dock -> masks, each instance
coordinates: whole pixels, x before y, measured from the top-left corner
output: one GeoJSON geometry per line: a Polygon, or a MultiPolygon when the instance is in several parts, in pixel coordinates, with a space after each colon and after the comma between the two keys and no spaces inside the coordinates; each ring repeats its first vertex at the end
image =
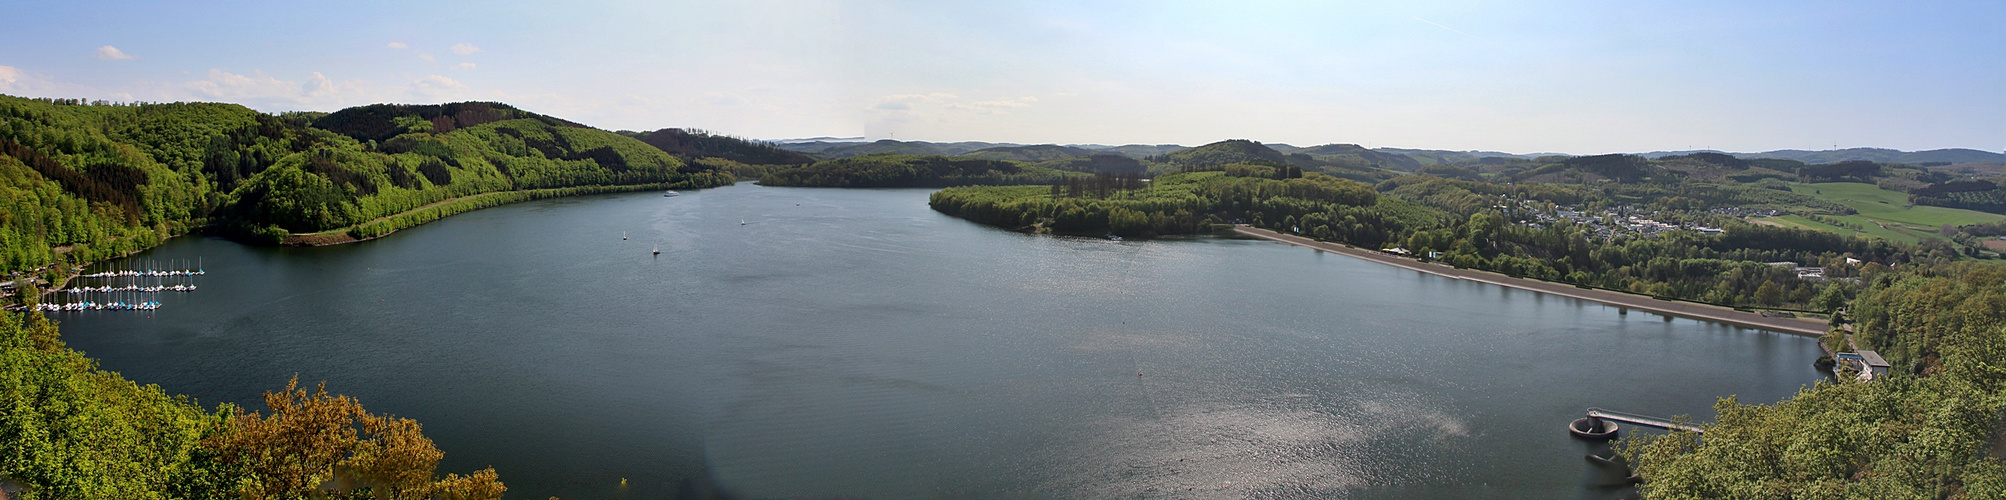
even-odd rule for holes
{"type": "Polygon", "coordinates": [[[1586,413],[1588,417],[1598,419],[1629,423],[1636,425],[1671,430],[1704,433],[1703,429],[1699,426],[1674,422],[1669,419],[1658,417],[1606,410],[1595,408],[1589,408],[1586,413]]]}

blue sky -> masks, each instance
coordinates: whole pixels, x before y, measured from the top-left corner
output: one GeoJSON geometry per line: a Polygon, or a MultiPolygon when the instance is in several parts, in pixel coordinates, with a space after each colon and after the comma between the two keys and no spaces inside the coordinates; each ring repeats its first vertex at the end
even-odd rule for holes
{"type": "Polygon", "coordinates": [[[2006,2],[1140,2],[563,2],[302,2],[74,3],[15,0],[0,9],[11,22],[0,42],[0,94],[121,100],[237,102],[262,110],[324,110],[369,103],[495,100],[608,129],[695,127],[755,138],[826,136],[1034,143],[1205,143],[1234,137],[1294,144],[1354,143],[1377,147],[1594,153],[1706,148],[1736,151],[1846,147],[2006,149],[2006,2]]]}

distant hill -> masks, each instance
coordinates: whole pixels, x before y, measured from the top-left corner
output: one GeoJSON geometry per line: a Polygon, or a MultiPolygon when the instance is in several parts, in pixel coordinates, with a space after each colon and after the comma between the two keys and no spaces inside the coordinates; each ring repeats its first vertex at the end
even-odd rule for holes
{"type": "Polygon", "coordinates": [[[1328,144],[1319,146],[1298,149],[1289,153],[1296,154],[1304,154],[1320,161],[1335,163],[1343,163],[1411,171],[1424,166],[1422,162],[1402,154],[1377,151],[1352,144],[1328,144]]]}
{"type": "Polygon", "coordinates": [[[814,163],[815,159],[804,154],[779,148],[771,144],[692,129],[666,128],[651,132],[620,131],[621,135],[633,137],[672,155],[687,159],[707,157],[724,159],[752,165],[788,165],[814,163]]]}
{"type": "Polygon", "coordinates": [[[951,154],[924,142],[906,142],[887,139],[865,143],[826,143],[818,142],[787,144],[777,145],[783,149],[808,154],[824,159],[837,159],[874,154],[941,155],[951,154]]]}
{"type": "Polygon", "coordinates": [[[985,159],[1019,161],[1036,162],[1093,155],[1096,151],[1083,148],[1053,145],[1033,145],[1029,146],[1004,146],[981,149],[960,154],[959,156],[985,159]]]}
{"type": "Polygon", "coordinates": [[[1217,166],[1238,163],[1252,163],[1265,162],[1274,164],[1287,165],[1290,161],[1284,154],[1254,141],[1241,139],[1232,139],[1176,151],[1156,157],[1154,160],[1178,168],[1217,166]]]}
{"type": "Polygon", "coordinates": [[[784,143],[774,143],[777,148],[808,154],[823,159],[836,159],[872,154],[957,155],[982,149],[1004,146],[1020,146],[1015,144],[1004,144],[981,142],[972,142],[936,143],[921,141],[901,141],[889,139],[870,142],[825,142],[819,141],[784,143]]]}
{"type": "Polygon", "coordinates": [[[1031,166],[1074,172],[1118,174],[1140,174],[1146,172],[1146,166],[1134,158],[1113,154],[1095,154],[1051,160],[1035,163],[1031,166]]]}
{"type": "Polygon", "coordinates": [[[760,185],[818,187],[936,187],[980,185],[1051,184],[1063,178],[1084,175],[1006,161],[936,155],[874,154],[824,161],[804,166],[771,170],[759,179],[760,185]]]}
{"type": "Polygon", "coordinates": [[[1489,158],[1522,159],[1531,159],[1537,155],[1524,155],[1492,151],[1456,151],[1417,149],[1393,148],[1372,148],[1375,151],[1406,156],[1424,164],[1451,164],[1475,162],[1489,158]]]}
{"type": "MultiPolygon", "coordinates": [[[[876,141],[846,140],[842,138],[809,138],[771,141],[777,148],[808,154],[824,159],[834,159],[867,154],[890,153],[918,154],[961,155],[985,149],[1028,147],[1033,145],[969,141],[949,143],[939,143],[920,141],[900,141],[889,139],[876,141]]],[[[1067,156],[1079,156],[1095,153],[1117,154],[1138,159],[1183,150],[1189,147],[1173,144],[1160,144],[1156,145],[1134,144],[1115,146],[1096,144],[1049,145],[1086,151],[1067,156]]]]}
{"type": "Polygon", "coordinates": [[[1118,146],[1086,145],[1074,145],[1078,147],[1097,150],[1101,152],[1119,154],[1135,158],[1141,158],[1166,154],[1186,149],[1186,146],[1171,144],[1148,145],[1140,144],[1131,144],[1118,146]]]}
{"type": "Polygon", "coordinates": [[[1812,164],[1827,164],[1848,161],[1862,161],[1917,164],[1929,162],[1957,163],[2006,163],[2006,154],[1970,149],[1956,148],[1909,152],[1882,148],[1851,148],[1847,149],[1819,151],[1795,150],[1780,150],[1755,153],[1732,153],[1713,150],[1681,151],[1659,151],[1642,154],[1651,159],[1695,153],[1722,153],[1745,159],[1758,159],[1763,158],[1792,160],[1812,164]]]}

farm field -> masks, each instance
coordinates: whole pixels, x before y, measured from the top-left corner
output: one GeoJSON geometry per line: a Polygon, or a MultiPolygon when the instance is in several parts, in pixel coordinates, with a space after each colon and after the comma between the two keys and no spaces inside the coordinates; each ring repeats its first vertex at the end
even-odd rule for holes
{"type": "Polygon", "coordinates": [[[1835,218],[1860,225],[1865,230],[1856,230],[1851,228],[1836,226],[1809,219],[1799,215],[1781,215],[1757,220],[1770,221],[1782,226],[1816,230],[1854,236],[1865,236],[1909,243],[1919,242],[1918,238],[1893,231],[1882,227],[1874,222],[1858,216],[1840,216],[1835,218]]]}
{"type": "Polygon", "coordinates": [[[1893,240],[1914,243],[1923,238],[1940,239],[1936,231],[1946,223],[1953,226],[1996,222],[2006,220],[2006,216],[1970,210],[1909,204],[1906,193],[1885,189],[1872,184],[1860,183],[1792,183],[1790,187],[1795,192],[1842,204],[1855,210],[1858,214],[1830,217],[1846,222],[1860,225],[1864,230],[1839,227],[1795,216],[1783,218],[1798,226],[1847,234],[1861,234],[1893,240]]]}

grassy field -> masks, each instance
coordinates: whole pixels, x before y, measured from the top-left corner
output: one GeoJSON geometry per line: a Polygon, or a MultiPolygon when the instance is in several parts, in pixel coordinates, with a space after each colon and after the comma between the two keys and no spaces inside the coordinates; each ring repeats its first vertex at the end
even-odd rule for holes
{"type": "Polygon", "coordinates": [[[1884,228],[1874,222],[1858,216],[1834,217],[1850,223],[1858,224],[1865,230],[1855,230],[1851,228],[1835,226],[1812,220],[1796,215],[1786,215],[1762,219],[1786,226],[1830,232],[1848,235],[1873,237],[1910,243],[1918,242],[1917,238],[1884,228]]]}
{"type": "Polygon", "coordinates": [[[1945,224],[1963,225],[1995,222],[2006,218],[2005,216],[1969,210],[1927,206],[1909,206],[1906,193],[1883,189],[1875,185],[1862,183],[1824,183],[1812,184],[1792,183],[1791,187],[1793,191],[1846,205],[1859,212],[1859,216],[1874,220],[1932,230],[1945,224]]]}
{"type": "Polygon", "coordinates": [[[1860,226],[1859,230],[1822,223],[1798,216],[1777,217],[1769,219],[1780,224],[1843,234],[1868,236],[1915,244],[1923,239],[1945,239],[1937,233],[1942,224],[1963,225],[2006,221],[2006,216],[1969,210],[1928,206],[1912,206],[1908,202],[1906,193],[1884,189],[1872,184],[1860,183],[1793,183],[1789,186],[1796,193],[1808,195],[1847,206],[1859,213],[1852,215],[1826,215],[1843,222],[1860,226]]]}

